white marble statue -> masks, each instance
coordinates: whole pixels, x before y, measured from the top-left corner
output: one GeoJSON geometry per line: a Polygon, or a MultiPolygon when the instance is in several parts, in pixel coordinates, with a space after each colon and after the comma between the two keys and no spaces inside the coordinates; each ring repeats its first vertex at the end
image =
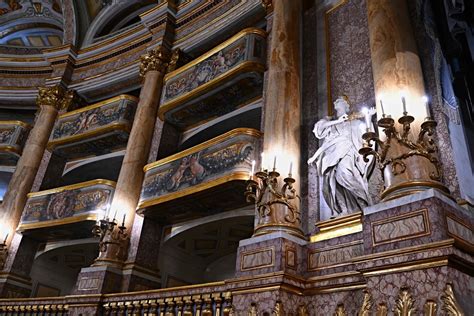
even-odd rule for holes
{"type": "MultiPolygon", "coordinates": [[[[366,163],[358,152],[362,145],[362,135],[365,131],[366,126],[363,122],[364,115],[350,115],[350,106],[346,96],[337,98],[334,104],[337,119],[326,118],[322,119],[315,124],[313,132],[317,138],[323,140],[322,144],[312,157],[308,160],[308,164],[316,162],[317,171],[323,180],[323,195],[334,216],[355,212],[371,204],[371,200],[368,188],[368,179],[373,169],[373,162],[366,163]]],[[[370,118],[375,114],[375,109],[371,108],[367,111],[370,118]]]]}

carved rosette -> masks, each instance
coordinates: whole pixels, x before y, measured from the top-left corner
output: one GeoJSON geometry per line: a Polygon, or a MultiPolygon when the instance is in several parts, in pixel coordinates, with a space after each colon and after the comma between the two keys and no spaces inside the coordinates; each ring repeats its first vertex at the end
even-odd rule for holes
{"type": "Polygon", "coordinates": [[[163,73],[165,73],[168,66],[167,58],[167,54],[166,54],[161,46],[150,51],[146,54],[140,57],[140,75],[143,79],[148,71],[157,71],[163,73]]]}

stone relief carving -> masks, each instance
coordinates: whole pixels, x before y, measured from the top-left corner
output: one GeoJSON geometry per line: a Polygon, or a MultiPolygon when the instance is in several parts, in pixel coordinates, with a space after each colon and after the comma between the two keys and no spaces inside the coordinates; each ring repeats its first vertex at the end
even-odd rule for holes
{"type": "MultiPolygon", "coordinates": [[[[333,119],[328,117],[320,120],[315,124],[313,132],[317,139],[323,140],[322,144],[312,157],[308,159],[308,164],[315,162],[319,175],[323,180],[323,196],[332,212],[332,216],[350,213],[361,210],[372,203],[368,187],[368,181],[373,169],[373,161],[365,162],[358,152],[362,145],[362,136],[366,127],[360,119],[365,116],[357,114],[351,114],[351,109],[347,97],[343,96],[338,98],[334,103],[337,118],[333,119]]],[[[367,110],[369,118],[376,113],[374,108],[367,110]]]]}

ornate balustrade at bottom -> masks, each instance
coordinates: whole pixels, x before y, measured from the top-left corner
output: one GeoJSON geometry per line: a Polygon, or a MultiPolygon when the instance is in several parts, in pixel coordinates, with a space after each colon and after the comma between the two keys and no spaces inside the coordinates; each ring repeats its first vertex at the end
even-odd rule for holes
{"type": "Polygon", "coordinates": [[[79,158],[92,155],[99,155],[121,149],[126,147],[129,133],[132,125],[138,99],[128,95],[119,95],[119,96],[76,110],[60,115],[56,121],[48,143],[48,149],[55,152],[58,155],[70,159],[79,158]]]}
{"type": "Polygon", "coordinates": [[[174,155],[148,165],[144,167],[145,174],[137,213],[147,216],[165,217],[171,222],[176,222],[218,210],[223,211],[248,205],[241,193],[245,190],[245,180],[249,179],[252,164],[252,160],[256,160],[260,144],[261,133],[257,130],[246,128],[238,128],[174,155]]]}
{"type": "Polygon", "coordinates": [[[22,153],[29,132],[32,127],[30,125],[20,121],[0,121],[0,165],[5,166],[15,166],[18,160],[22,153]]]}
{"type": "Polygon", "coordinates": [[[164,85],[158,114],[161,119],[181,129],[189,128],[200,124],[211,119],[233,111],[246,102],[261,95],[263,87],[263,74],[265,70],[266,50],[266,34],[263,30],[256,28],[247,28],[211,50],[183,66],[167,74],[164,79],[164,85]]]}
{"type": "Polygon", "coordinates": [[[103,214],[107,213],[111,203],[115,188],[115,182],[101,179],[100,179],[28,194],[28,197],[18,229],[25,234],[29,234],[41,239],[59,237],[91,237],[94,224],[103,214]]]}

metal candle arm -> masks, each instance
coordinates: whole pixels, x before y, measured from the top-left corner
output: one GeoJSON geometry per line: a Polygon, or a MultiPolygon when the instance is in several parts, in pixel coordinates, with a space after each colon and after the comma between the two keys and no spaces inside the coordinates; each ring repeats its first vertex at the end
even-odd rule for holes
{"type": "MultiPolygon", "coordinates": [[[[128,242],[128,235],[126,232],[126,228],[123,224],[115,229],[117,225],[116,220],[100,219],[98,226],[97,224],[93,227],[92,232],[95,236],[100,238],[99,245],[99,249],[100,253],[99,257],[100,259],[101,255],[107,253],[109,246],[115,245],[120,249],[122,254],[124,253],[128,242]]],[[[118,260],[120,260],[121,255],[118,253],[114,255],[116,255],[118,260]]]]}
{"type": "Polygon", "coordinates": [[[414,155],[422,156],[428,159],[435,165],[438,174],[431,174],[431,179],[439,181],[441,177],[441,171],[440,164],[435,154],[438,150],[432,137],[434,133],[437,123],[428,116],[422,124],[416,143],[409,139],[411,124],[415,120],[413,116],[408,115],[405,111],[403,116],[399,118],[398,122],[403,127],[400,133],[395,127],[395,121],[390,117],[383,116],[376,124],[382,128],[387,138],[383,141],[373,132],[367,132],[362,135],[364,142],[363,147],[358,151],[363,157],[365,162],[369,161],[368,157],[372,155],[376,157],[380,169],[383,170],[387,165],[392,164],[392,168],[397,164],[403,165],[402,160],[414,155]],[[387,159],[387,154],[393,140],[410,150],[398,156],[387,159]],[[374,143],[378,144],[380,148],[380,153],[372,148],[374,143]]]}
{"type": "Polygon", "coordinates": [[[284,204],[289,208],[291,212],[285,216],[285,220],[291,223],[301,220],[300,219],[298,207],[291,203],[291,200],[300,199],[296,192],[296,190],[292,185],[297,181],[289,174],[287,178],[282,179],[284,183],[281,188],[278,188],[278,179],[280,175],[275,169],[272,171],[264,170],[258,172],[247,181],[247,185],[245,193],[246,201],[250,203],[256,203],[258,212],[260,217],[268,216],[271,209],[269,206],[274,203],[280,203],[284,204]],[[271,195],[270,202],[268,198],[264,199],[263,198],[267,193],[271,195]]]}

